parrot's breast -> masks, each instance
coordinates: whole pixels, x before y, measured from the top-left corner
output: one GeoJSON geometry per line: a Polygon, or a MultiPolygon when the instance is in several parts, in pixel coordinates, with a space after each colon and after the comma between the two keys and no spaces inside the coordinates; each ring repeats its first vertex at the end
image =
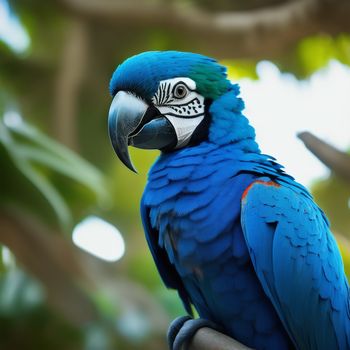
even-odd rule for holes
{"type": "Polygon", "coordinates": [[[208,318],[222,326],[229,335],[249,346],[256,348],[288,349],[292,345],[271,303],[265,294],[255,273],[243,235],[240,218],[241,212],[241,199],[244,191],[259,176],[249,171],[241,171],[242,166],[238,160],[238,154],[232,151],[226,152],[209,145],[207,150],[200,152],[198,147],[181,152],[161,157],[149,174],[149,181],[144,196],[144,202],[149,209],[151,225],[159,232],[158,245],[166,250],[169,260],[175,267],[183,281],[187,292],[201,317],[208,318]]]}

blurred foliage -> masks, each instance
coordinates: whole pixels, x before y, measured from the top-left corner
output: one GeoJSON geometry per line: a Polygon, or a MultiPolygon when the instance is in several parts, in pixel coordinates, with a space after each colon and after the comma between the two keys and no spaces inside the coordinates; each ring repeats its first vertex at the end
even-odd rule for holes
{"type": "MultiPolygon", "coordinates": [[[[93,81],[101,76],[107,78],[98,91],[90,81],[82,90],[81,99],[88,102],[80,104],[81,126],[77,137],[82,148],[81,153],[86,154],[104,169],[108,179],[95,167],[51,137],[55,132],[52,124],[57,74],[60,64],[62,48],[69,32],[71,21],[60,14],[53,3],[40,4],[34,0],[31,4],[13,1],[14,6],[31,37],[31,46],[27,52],[19,54],[0,41],[0,163],[3,189],[0,193],[0,210],[16,208],[33,215],[39,221],[68,233],[82,217],[92,213],[108,218],[126,233],[126,240],[137,244],[127,245],[130,253],[117,271],[138,280],[135,276],[148,276],[151,282],[145,285],[153,292],[163,287],[143,239],[138,210],[138,205],[146,177],[146,173],[156,154],[137,152],[133,154],[134,160],[142,175],[138,176],[128,172],[116,162],[108,140],[105,123],[107,112],[109,102],[108,83],[110,64],[106,65],[104,73],[96,71],[93,81]],[[140,244],[134,240],[135,234],[140,238],[140,244]],[[34,127],[32,122],[41,128],[45,133],[34,127]],[[137,254],[140,245],[142,250],[142,255],[137,254]]],[[[101,285],[99,290],[87,290],[100,318],[84,328],[78,328],[68,320],[63,320],[48,303],[45,293],[41,294],[36,306],[30,307],[25,304],[27,299],[12,301],[12,305],[18,305],[18,309],[0,307],[0,322],[2,326],[0,345],[1,349],[89,349],[140,348],[149,341],[149,332],[154,330],[152,325],[147,326],[141,340],[136,340],[135,332],[141,332],[142,324],[152,322],[147,318],[138,324],[139,313],[132,314],[128,300],[111,301],[110,292],[106,294],[106,286],[101,285]],[[118,308],[118,303],[127,304],[118,308]]],[[[19,285],[25,294],[25,284],[37,286],[37,282],[25,274],[21,267],[16,267],[16,273],[26,278],[19,285]]],[[[15,298],[12,279],[6,277],[8,268],[4,265],[3,284],[15,298]]],[[[165,309],[170,305],[178,305],[178,310],[183,309],[175,293],[165,302],[159,301],[165,309]]],[[[162,40],[162,36],[157,36],[154,31],[150,31],[150,41],[162,40]]],[[[159,344],[150,348],[164,348],[164,339],[159,344]]],[[[153,342],[159,342],[157,333],[153,338],[153,342]]],[[[0,301],[4,299],[4,295],[0,293],[0,301]]],[[[104,270],[103,262],[98,269],[104,270]]]]}
{"type": "Polygon", "coordinates": [[[343,34],[333,38],[327,35],[321,35],[314,37],[306,38],[299,42],[295,52],[296,64],[291,70],[300,77],[307,77],[316,71],[326,66],[331,59],[335,59],[346,65],[350,65],[350,34],[343,34]]]}
{"type": "Polygon", "coordinates": [[[26,274],[22,271],[16,268],[12,269],[0,275],[0,345],[2,349],[25,349],[32,350],[37,349],[70,350],[82,348],[83,343],[82,333],[52,311],[45,303],[43,288],[26,274]]]}
{"type": "Polygon", "coordinates": [[[146,183],[146,178],[148,170],[158,155],[159,151],[148,151],[131,148],[129,149],[131,158],[138,172],[138,175],[133,173],[114,158],[114,160],[107,176],[110,182],[108,186],[111,190],[111,196],[115,199],[114,204],[113,212],[110,213],[114,216],[117,215],[117,219],[121,226],[120,227],[136,229],[135,227],[140,228],[140,221],[138,218],[139,213],[138,210],[141,196],[146,183]],[[130,221],[130,214],[134,212],[135,218],[137,214],[136,226],[130,221]]]}
{"type": "Polygon", "coordinates": [[[317,202],[326,213],[330,220],[333,230],[340,233],[350,239],[350,185],[340,178],[335,175],[333,175],[328,178],[318,181],[313,185],[312,190],[314,196],[317,202]]]}
{"type": "Polygon", "coordinates": [[[56,218],[67,229],[72,226],[72,219],[70,209],[67,202],[81,212],[81,202],[87,207],[97,199],[106,200],[106,192],[102,176],[99,171],[63,146],[52,140],[22,120],[19,114],[12,111],[4,113],[4,117],[0,119],[0,166],[2,170],[2,182],[3,188],[0,194],[0,205],[11,205],[26,208],[51,223],[56,218]],[[63,187],[68,198],[64,198],[60,191],[63,187]]]}
{"type": "MultiPolygon", "coordinates": [[[[281,57],[274,62],[282,72],[290,72],[300,79],[306,79],[314,73],[328,64],[330,60],[335,59],[344,64],[350,65],[350,35],[344,33],[336,37],[332,37],[328,35],[321,35],[306,38],[300,41],[290,54],[284,57],[281,57]]],[[[256,62],[251,60],[223,60],[222,63],[228,66],[228,75],[233,80],[244,78],[258,79],[256,71],[256,62]]]]}
{"type": "Polygon", "coordinates": [[[230,79],[232,80],[236,80],[244,78],[248,78],[256,80],[258,77],[256,71],[256,63],[255,61],[245,60],[224,60],[220,62],[228,68],[227,73],[230,79]]]}

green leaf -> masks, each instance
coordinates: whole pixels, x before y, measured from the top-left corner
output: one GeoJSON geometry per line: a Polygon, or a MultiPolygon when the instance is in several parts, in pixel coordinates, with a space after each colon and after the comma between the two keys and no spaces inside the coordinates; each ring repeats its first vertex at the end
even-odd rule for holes
{"type": "MultiPolygon", "coordinates": [[[[24,185],[23,179],[15,173],[21,174],[46,200],[55,214],[61,226],[67,231],[72,224],[72,214],[71,209],[65,198],[72,197],[72,190],[75,197],[81,198],[80,203],[82,207],[90,205],[91,200],[88,200],[79,187],[72,187],[69,183],[75,183],[84,186],[86,190],[93,193],[97,201],[101,204],[106,204],[108,199],[103,175],[93,166],[65,147],[54,141],[33,127],[17,118],[13,124],[0,119],[0,144],[7,156],[0,158],[2,169],[12,169],[11,173],[3,174],[7,179],[8,186],[0,196],[10,201],[16,201],[22,206],[27,201],[26,194],[33,192],[28,188],[28,184],[24,185]],[[63,182],[64,186],[57,186],[57,175],[70,181],[63,182]],[[18,187],[21,191],[14,191],[16,184],[11,184],[12,178],[19,182],[18,187]],[[7,197],[5,191],[9,191],[7,197]],[[8,164],[9,160],[13,165],[8,164]]],[[[38,213],[44,209],[38,200],[33,199],[31,206],[37,206],[38,213]]],[[[77,202],[76,198],[68,203],[77,202]]]]}
{"type": "Polygon", "coordinates": [[[256,62],[251,60],[222,60],[224,61],[219,62],[228,68],[228,69],[227,73],[229,78],[232,80],[236,80],[244,78],[250,78],[257,81],[258,77],[256,71],[256,62]]]}
{"type": "Polygon", "coordinates": [[[55,212],[64,229],[68,229],[72,221],[72,217],[69,208],[64,199],[51,183],[41,174],[32,167],[29,162],[27,162],[22,159],[18,161],[14,159],[18,169],[21,171],[43,195],[51,205],[55,212]]]}
{"type": "Polygon", "coordinates": [[[346,34],[341,34],[335,38],[328,35],[320,35],[303,39],[298,44],[296,51],[296,57],[300,72],[303,77],[309,76],[316,71],[326,66],[331,59],[336,59],[345,64],[350,65],[350,35],[346,34]]]}
{"type": "Polygon", "coordinates": [[[13,136],[20,135],[25,138],[27,142],[30,142],[42,148],[41,149],[25,146],[26,147],[17,146],[16,152],[21,154],[25,157],[40,163],[56,171],[84,184],[98,196],[102,200],[107,200],[107,195],[102,174],[92,165],[64,146],[46,136],[33,127],[24,122],[11,129],[13,136]]]}

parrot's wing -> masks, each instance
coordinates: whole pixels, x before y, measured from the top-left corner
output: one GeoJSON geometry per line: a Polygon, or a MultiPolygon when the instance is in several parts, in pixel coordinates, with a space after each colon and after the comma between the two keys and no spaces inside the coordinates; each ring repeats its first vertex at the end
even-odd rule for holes
{"type": "Polygon", "coordinates": [[[298,348],[317,349],[350,349],[350,318],[348,285],[344,272],[343,265],[339,251],[323,213],[313,202],[307,193],[302,191],[298,193],[287,187],[283,187],[273,182],[266,182],[257,180],[243,193],[241,220],[244,234],[254,268],[265,292],[273,304],[279,316],[290,336],[298,348]]]}
{"type": "Polygon", "coordinates": [[[149,216],[149,210],[142,199],[141,204],[141,217],[144,229],[147,242],[156,265],[160,275],[165,285],[169,288],[175,289],[177,290],[187,312],[191,315],[194,315],[191,307],[191,302],[180,277],[173,264],[171,264],[168,258],[166,251],[158,245],[158,241],[159,233],[155,229],[151,227],[149,216]]]}

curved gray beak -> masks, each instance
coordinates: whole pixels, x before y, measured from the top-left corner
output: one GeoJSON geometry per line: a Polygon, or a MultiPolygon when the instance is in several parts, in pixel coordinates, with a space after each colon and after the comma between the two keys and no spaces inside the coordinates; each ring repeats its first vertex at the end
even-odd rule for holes
{"type": "Polygon", "coordinates": [[[148,149],[158,149],[162,150],[175,146],[177,142],[177,138],[174,128],[170,122],[160,113],[156,107],[150,106],[141,99],[129,93],[120,90],[114,97],[109,111],[108,124],[109,135],[111,140],[112,145],[119,159],[131,170],[137,172],[131,161],[128,150],[128,144],[139,148],[148,149]]]}
{"type": "Polygon", "coordinates": [[[108,119],[108,126],[109,134],[114,150],[121,161],[132,171],[137,172],[131,161],[128,150],[128,137],[137,127],[140,123],[148,107],[148,105],[143,101],[134,96],[123,91],[119,91],[114,97],[110,107],[108,119]]]}

